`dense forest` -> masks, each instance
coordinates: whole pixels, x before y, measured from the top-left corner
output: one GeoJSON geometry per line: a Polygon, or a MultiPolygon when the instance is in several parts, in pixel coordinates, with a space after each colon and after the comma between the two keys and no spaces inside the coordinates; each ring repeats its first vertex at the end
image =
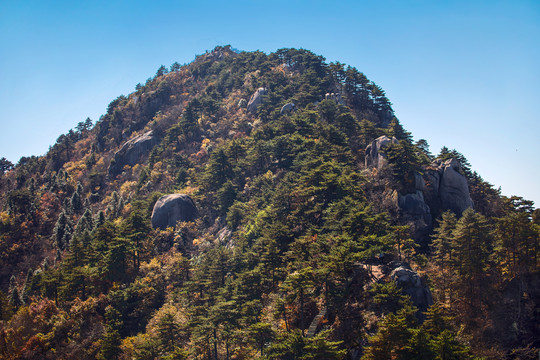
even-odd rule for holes
{"type": "Polygon", "coordinates": [[[114,99],[98,121],[87,119],[59,138],[44,156],[22,157],[16,165],[3,158],[0,163],[0,358],[5,359],[407,359],[538,359],[540,346],[540,212],[532,202],[517,196],[507,197],[477,174],[462,153],[444,146],[438,154],[431,153],[426,140],[415,141],[398,120],[383,90],[358,70],[340,63],[326,63],[324,58],[304,49],[282,49],[272,53],[234,51],[227,45],[196,57],[192,64],[160,66],[154,77],[136,86],[133,93],[114,99]]]}

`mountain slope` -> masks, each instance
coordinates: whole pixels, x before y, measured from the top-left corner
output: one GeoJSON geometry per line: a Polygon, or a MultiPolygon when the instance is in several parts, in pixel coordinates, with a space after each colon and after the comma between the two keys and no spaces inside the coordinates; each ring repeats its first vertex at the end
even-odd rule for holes
{"type": "Polygon", "coordinates": [[[463,154],[444,148],[435,158],[422,140],[416,143],[395,117],[384,91],[355,69],[325,59],[305,50],[283,49],[268,55],[258,52],[234,52],[228,47],[219,47],[188,64],[159,68],[157,74],[129,95],[116,98],[93,127],[90,120],[59,138],[44,157],[25,158],[1,176],[1,243],[2,327],[0,353],[7,358],[57,357],[108,358],[244,358],[262,355],[272,359],[319,358],[468,358],[475,354],[498,359],[506,355],[524,359],[538,347],[538,241],[540,214],[524,198],[506,198],[472,171],[463,154]],[[309,324],[325,308],[325,314],[318,327],[309,324]],[[186,196],[162,198],[169,193],[186,196]]]}

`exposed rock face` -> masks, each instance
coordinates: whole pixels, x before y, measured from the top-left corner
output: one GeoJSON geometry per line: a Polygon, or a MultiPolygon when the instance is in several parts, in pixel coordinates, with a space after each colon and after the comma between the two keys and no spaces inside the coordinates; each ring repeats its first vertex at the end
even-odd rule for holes
{"type": "Polygon", "coordinates": [[[411,217],[415,224],[415,230],[418,232],[422,232],[431,228],[432,224],[432,219],[431,210],[429,206],[425,203],[424,197],[422,191],[418,190],[414,193],[411,193],[404,195],[399,194],[398,199],[398,205],[401,211],[402,211],[411,217]]]}
{"type": "Polygon", "coordinates": [[[266,88],[260,87],[262,88],[257,89],[253,95],[251,96],[249,101],[247,105],[247,110],[253,114],[255,114],[259,105],[263,104],[263,96],[267,94],[268,92],[266,88]]]}
{"type": "Polygon", "coordinates": [[[433,219],[438,216],[442,211],[451,210],[459,216],[466,209],[473,206],[468,187],[466,178],[461,172],[461,167],[458,161],[454,159],[450,159],[445,161],[437,160],[424,170],[424,178],[419,174],[415,174],[415,191],[404,195],[399,194],[398,199],[398,205],[406,219],[411,220],[414,224],[414,237],[417,239],[423,238],[428,234],[432,227],[433,219]]]}
{"type": "Polygon", "coordinates": [[[151,218],[152,227],[155,228],[164,229],[168,227],[174,227],[178,221],[192,221],[196,219],[198,215],[197,209],[192,199],[188,195],[182,194],[172,194],[161,197],[154,206],[151,218]]]}
{"type": "Polygon", "coordinates": [[[237,105],[238,107],[243,108],[247,106],[247,101],[244,99],[240,99],[237,105]]]}
{"type": "Polygon", "coordinates": [[[332,100],[341,105],[345,105],[345,104],[340,93],[326,93],[325,96],[325,100],[332,100]]]}
{"type": "Polygon", "coordinates": [[[386,156],[380,150],[392,143],[398,143],[398,140],[394,137],[391,139],[385,135],[384,135],[374,140],[371,144],[366,147],[365,154],[365,164],[366,168],[375,168],[380,169],[387,163],[386,156]]]}
{"type": "Polygon", "coordinates": [[[108,171],[110,176],[115,176],[122,172],[125,165],[133,166],[138,163],[143,156],[147,154],[158,141],[158,139],[154,136],[152,131],[149,131],[126,142],[115,154],[108,171]]]}
{"type": "Polygon", "coordinates": [[[294,103],[287,103],[282,107],[280,111],[280,115],[286,114],[286,113],[294,111],[294,110],[296,107],[294,103]]]}
{"type": "Polygon", "coordinates": [[[470,195],[468,185],[466,178],[461,172],[461,167],[458,161],[454,159],[449,159],[445,161],[441,160],[434,161],[425,173],[425,177],[427,185],[425,193],[426,197],[426,201],[432,209],[436,209],[440,211],[452,210],[459,215],[466,209],[474,206],[470,195]]]}
{"type": "Polygon", "coordinates": [[[394,280],[404,293],[410,296],[412,302],[420,311],[424,312],[429,306],[433,304],[432,296],[429,289],[423,285],[420,276],[414,271],[404,266],[400,266],[392,271],[390,275],[392,280],[394,280]]]}

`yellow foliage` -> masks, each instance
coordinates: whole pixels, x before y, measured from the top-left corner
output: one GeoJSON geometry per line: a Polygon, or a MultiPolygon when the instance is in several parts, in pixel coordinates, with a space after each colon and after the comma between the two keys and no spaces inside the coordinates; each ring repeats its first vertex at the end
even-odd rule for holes
{"type": "Polygon", "coordinates": [[[270,180],[272,179],[274,175],[271,170],[268,170],[264,175],[264,176],[266,179],[270,179],[270,180]]]}
{"type": "Polygon", "coordinates": [[[140,268],[143,273],[148,274],[148,273],[158,271],[161,267],[161,265],[158,259],[158,257],[154,257],[148,262],[143,263],[140,268]]]}
{"type": "Polygon", "coordinates": [[[10,218],[9,214],[5,211],[1,211],[3,212],[0,212],[0,220],[3,224],[7,224],[9,222],[10,218]]]}
{"type": "Polygon", "coordinates": [[[105,165],[105,162],[103,157],[100,157],[97,161],[95,165],[97,167],[101,167],[105,165]]]}
{"type": "Polygon", "coordinates": [[[131,211],[132,206],[131,203],[127,203],[129,204],[125,204],[122,210],[123,213],[126,214],[130,213],[131,211]]]}
{"type": "Polygon", "coordinates": [[[75,161],[69,162],[64,165],[64,168],[68,174],[73,175],[77,175],[77,173],[81,172],[85,170],[86,170],[86,165],[82,160],[80,161],[75,161]]]}
{"type": "Polygon", "coordinates": [[[120,188],[120,194],[123,196],[127,195],[132,192],[136,189],[137,182],[135,181],[127,181],[123,183],[120,188]]]}
{"type": "Polygon", "coordinates": [[[177,325],[179,325],[181,328],[187,326],[188,318],[187,318],[185,309],[181,307],[178,303],[171,303],[166,303],[158,310],[157,310],[152,318],[148,323],[146,330],[147,330],[147,334],[157,336],[157,328],[158,330],[160,320],[166,315],[172,315],[177,325]]]}
{"type": "Polygon", "coordinates": [[[123,358],[132,359],[137,358],[137,356],[140,351],[139,349],[143,348],[145,344],[152,340],[152,336],[148,334],[137,334],[136,336],[128,337],[122,340],[120,347],[122,351],[123,358]]]}

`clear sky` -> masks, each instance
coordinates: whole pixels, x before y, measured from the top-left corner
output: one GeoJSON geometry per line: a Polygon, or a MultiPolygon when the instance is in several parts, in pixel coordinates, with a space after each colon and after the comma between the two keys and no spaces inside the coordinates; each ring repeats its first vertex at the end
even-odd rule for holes
{"type": "Polygon", "coordinates": [[[62,1],[0,0],[0,154],[15,163],[22,156],[43,155],[58,136],[88,117],[96,121],[105,111],[108,103],[121,94],[129,95],[137,84],[154,75],[160,65],[168,66],[174,62],[187,63],[214,46],[229,44],[240,50],[271,52],[284,47],[305,48],[325,57],[329,61],[339,61],[355,67],[384,89],[404,127],[413,133],[415,139],[427,139],[434,154],[444,145],[461,151],[485,180],[501,188],[504,195],[520,195],[540,205],[540,119],[537,108],[540,104],[540,0],[432,1],[381,0],[375,1],[254,1],[138,1],[130,0],[62,1]]]}

